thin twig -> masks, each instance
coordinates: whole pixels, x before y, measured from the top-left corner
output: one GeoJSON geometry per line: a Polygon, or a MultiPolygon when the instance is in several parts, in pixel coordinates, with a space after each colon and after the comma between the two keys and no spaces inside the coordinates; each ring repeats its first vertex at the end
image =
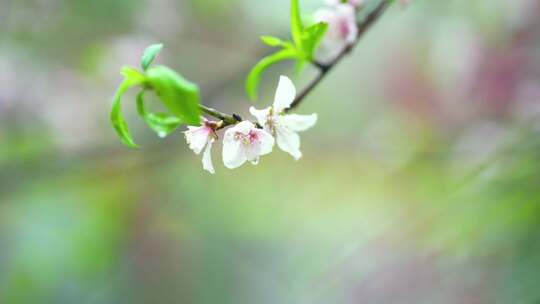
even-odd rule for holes
{"type": "Polygon", "coordinates": [[[203,106],[205,105],[200,105],[200,107],[201,111],[208,115],[216,118],[221,120],[225,124],[230,125],[235,124],[238,122],[237,117],[234,116],[236,115],[231,115],[224,113],[221,112],[209,107],[203,106]]]}
{"type": "Polygon", "coordinates": [[[351,44],[347,46],[341,51],[337,57],[327,64],[323,64],[316,62],[312,64],[319,68],[319,73],[315,79],[298,95],[291,105],[286,111],[291,111],[300,105],[305,99],[318,85],[339,62],[347,55],[352,52],[354,48],[365,34],[375,23],[382,15],[389,6],[389,1],[383,0],[362,22],[358,24],[358,34],[356,40],[351,44]]]}
{"type": "MultiPolygon", "coordinates": [[[[363,21],[358,24],[358,34],[356,40],[351,44],[345,47],[333,60],[326,64],[315,61],[311,63],[320,70],[318,74],[309,85],[300,92],[291,105],[286,111],[291,111],[300,105],[306,98],[319,84],[323,80],[324,80],[331,70],[341,62],[344,57],[353,51],[354,48],[365,34],[375,23],[382,15],[389,6],[389,1],[383,0],[381,2],[363,21]]],[[[242,120],[236,115],[230,115],[205,106],[201,105],[201,110],[208,115],[212,116],[223,121],[221,128],[236,124],[242,120]]]]}

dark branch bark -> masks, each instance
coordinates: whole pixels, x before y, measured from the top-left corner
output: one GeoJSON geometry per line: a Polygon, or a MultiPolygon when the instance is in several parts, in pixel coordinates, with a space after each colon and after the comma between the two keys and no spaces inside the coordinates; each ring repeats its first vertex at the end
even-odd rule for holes
{"type": "Polygon", "coordinates": [[[224,113],[221,112],[209,107],[202,105],[200,105],[200,107],[201,111],[210,116],[214,117],[223,121],[224,125],[229,125],[236,124],[238,121],[235,116],[236,115],[231,115],[224,113]]]}
{"type": "Polygon", "coordinates": [[[322,64],[317,62],[313,64],[319,68],[319,73],[315,79],[302,91],[298,95],[287,111],[288,112],[293,110],[301,104],[305,99],[329,73],[332,69],[340,63],[344,57],[353,51],[354,48],[365,34],[376,22],[382,15],[389,6],[389,1],[383,0],[362,22],[358,24],[358,34],[354,43],[349,45],[342,50],[337,57],[327,64],[322,64]]]}
{"type": "MultiPolygon", "coordinates": [[[[381,2],[363,21],[358,24],[358,34],[356,40],[351,44],[345,47],[333,60],[326,64],[318,62],[312,62],[313,65],[319,69],[319,73],[311,83],[300,92],[291,105],[286,111],[288,112],[293,110],[301,104],[306,98],[326,77],[333,68],[337,66],[348,54],[352,52],[354,48],[365,34],[376,22],[379,19],[389,6],[389,0],[381,0],[381,2]]],[[[208,115],[212,116],[223,121],[222,128],[238,123],[240,120],[236,119],[234,115],[226,114],[205,106],[201,105],[201,110],[208,115]]]]}

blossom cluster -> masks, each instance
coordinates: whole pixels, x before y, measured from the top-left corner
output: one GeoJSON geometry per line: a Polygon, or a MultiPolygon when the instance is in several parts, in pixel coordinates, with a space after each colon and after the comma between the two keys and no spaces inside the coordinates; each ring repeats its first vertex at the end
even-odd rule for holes
{"type": "MultiPolygon", "coordinates": [[[[224,165],[231,170],[237,168],[250,161],[254,165],[259,163],[260,157],[271,153],[276,144],[282,150],[293,156],[296,161],[302,157],[300,149],[300,138],[298,133],[306,130],[314,126],[317,120],[317,114],[305,115],[285,114],[295,100],[296,90],[291,80],[285,76],[281,76],[277,89],[273,105],[261,110],[251,107],[248,111],[256,118],[254,122],[247,120],[239,122],[225,130],[223,137],[223,146],[222,157],[224,165]]],[[[329,25],[322,41],[322,53],[320,59],[332,59],[356,42],[359,33],[357,19],[357,13],[365,7],[367,0],[325,0],[326,5],[315,12],[314,20],[329,25]]],[[[202,158],[203,168],[213,174],[215,172],[211,156],[211,150],[215,142],[219,137],[217,132],[223,129],[224,123],[203,119],[202,126],[190,126],[184,133],[191,150],[197,154],[203,153],[202,158]]],[[[411,0],[398,0],[403,6],[411,0]]]]}
{"type": "MultiPolygon", "coordinates": [[[[251,99],[256,100],[261,74],[271,66],[284,60],[295,60],[298,72],[308,62],[319,68],[319,74],[297,99],[296,88],[289,78],[281,76],[273,104],[265,109],[250,108],[249,113],[254,116],[254,120],[243,120],[237,115],[228,115],[202,105],[200,92],[198,86],[166,66],[151,66],[164,44],[154,44],[146,48],[141,59],[142,72],[135,68],[123,67],[121,73],[124,78],[114,96],[110,117],[112,125],[123,143],[133,148],[138,147],[130,134],[127,121],[122,114],[122,97],[133,87],[141,90],[137,96],[137,112],[150,128],[163,138],[173,132],[181,125],[185,124],[189,127],[184,133],[190,149],[198,155],[202,153],[203,169],[213,174],[215,171],[212,160],[212,149],[216,141],[222,136],[223,142],[222,160],[225,166],[231,169],[237,168],[248,162],[257,165],[261,157],[272,152],[275,145],[298,161],[301,157],[299,132],[307,131],[317,123],[317,114],[305,115],[289,114],[317,85],[331,68],[341,60],[358,40],[360,29],[368,29],[392,1],[388,0],[381,0],[376,8],[362,21],[358,24],[357,13],[367,9],[366,0],[325,0],[325,5],[316,12],[313,19],[316,23],[305,25],[302,20],[298,0],[291,0],[291,41],[286,41],[270,36],[261,36],[262,41],[269,46],[280,48],[277,52],[262,59],[252,68],[246,79],[246,91],[251,99]],[[146,91],[153,91],[168,112],[152,113],[146,109],[144,96],[146,91]],[[202,113],[218,119],[214,121],[201,117],[202,113]],[[329,62],[325,62],[324,55],[328,56],[329,62]]],[[[412,0],[396,0],[405,5],[412,0]]]]}
{"type": "MultiPolygon", "coordinates": [[[[281,76],[276,92],[273,105],[261,110],[252,107],[248,110],[255,118],[257,122],[242,121],[224,131],[222,157],[224,165],[231,170],[237,168],[248,162],[257,165],[260,157],[272,152],[275,144],[282,150],[290,154],[297,160],[303,156],[300,150],[300,138],[298,133],[306,130],[314,126],[317,120],[317,114],[306,115],[288,114],[284,113],[292,104],[296,96],[296,88],[290,79],[285,76],[281,76]]],[[[214,143],[219,137],[217,133],[221,127],[222,123],[204,119],[202,126],[191,126],[184,132],[186,140],[191,150],[197,154],[203,153],[202,159],[203,169],[213,174],[215,170],[212,162],[211,151],[214,143]]]]}
{"type": "MultiPolygon", "coordinates": [[[[326,52],[322,54],[323,60],[328,58],[332,59],[347,47],[351,45],[356,41],[358,34],[357,13],[366,6],[366,0],[325,0],[327,6],[319,9],[315,13],[314,18],[316,22],[323,22],[328,24],[328,31],[325,36],[322,44],[323,50],[326,52]]],[[[400,5],[404,6],[410,4],[411,0],[399,0],[400,5]]]]}
{"type": "Polygon", "coordinates": [[[323,48],[326,53],[322,56],[332,58],[348,46],[354,43],[358,35],[358,30],[356,16],[357,11],[363,7],[365,0],[351,0],[344,2],[340,0],[326,0],[327,6],[316,11],[314,17],[315,21],[320,22],[324,22],[328,24],[328,30],[322,43],[323,48]]]}

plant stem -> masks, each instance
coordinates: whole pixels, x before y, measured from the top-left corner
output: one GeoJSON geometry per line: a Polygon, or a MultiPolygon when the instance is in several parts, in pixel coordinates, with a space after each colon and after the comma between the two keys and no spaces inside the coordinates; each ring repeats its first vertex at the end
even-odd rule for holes
{"type": "MultiPolygon", "coordinates": [[[[315,61],[311,63],[320,70],[319,71],[318,75],[300,92],[286,112],[292,111],[302,103],[306,98],[326,77],[333,68],[347,55],[352,52],[354,48],[365,34],[376,22],[382,15],[389,6],[390,2],[387,0],[381,0],[377,7],[361,22],[358,25],[358,34],[355,41],[344,48],[333,60],[326,64],[315,61]]],[[[221,120],[223,123],[222,128],[236,124],[242,120],[236,115],[230,115],[202,105],[200,105],[201,110],[206,114],[221,120]]]]}
{"type": "Polygon", "coordinates": [[[319,69],[319,73],[315,79],[298,95],[291,105],[286,111],[291,111],[300,105],[305,99],[318,85],[341,60],[347,55],[352,52],[354,48],[365,34],[375,23],[382,15],[389,6],[389,1],[385,0],[382,0],[380,4],[360,23],[358,25],[358,34],[356,40],[351,44],[347,46],[339,53],[337,57],[327,64],[322,64],[318,62],[312,63],[319,69]]]}
{"type": "Polygon", "coordinates": [[[227,114],[206,106],[202,105],[200,105],[200,107],[201,111],[208,115],[221,120],[224,124],[225,125],[223,126],[228,125],[226,126],[235,124],[239,122],[235,117],[234,115],[227,114]]]}

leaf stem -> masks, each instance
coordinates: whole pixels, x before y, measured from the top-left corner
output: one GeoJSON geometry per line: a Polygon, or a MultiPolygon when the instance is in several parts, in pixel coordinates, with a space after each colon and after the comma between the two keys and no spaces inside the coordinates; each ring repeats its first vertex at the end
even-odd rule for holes
{"type": "MultiPolygon", "coordinates": [[[[365,34],[376,22],[383,14],[388,7],[391,1],[383,0],[379,4],[363,21],[358,24],[358,34],[356,40],[351,44],[345,47],[333,60],[328,63],[323,63],[316,61],[310,62],[319,69],[318,75],[300,92],[291,105],[286,111],[288,112],[293,110],[301,104],[306,98],[326,77],[333,68],[341,62],[343,58],[353,51],[354,48],[365,34]]],[[[238,123],[242,121],[237,114],[230,115],[200,104],[201,110],[206,114],[215,118],[219,119],[224,122],[220,128],[224,128],[238,123]]]]}
{"type": "Polygon", "coordinates": [[[387,0],[382,0],[379,4],[363,21],[358,24],[358,34],[356,40],[351,44],[347,46],[331,61],[327,64],[322,64],[319,62],[311,62],[319,69],[319,73],[305,89],[301,91],[291,105],[286,111],[288,112],[293,110],[301,104],[305,99],[318,85],[339,62],[347,55],[352,52],[354,48],[365,34],[376,22],[382,15],[389,6],[390,2],[387,0]]]}

